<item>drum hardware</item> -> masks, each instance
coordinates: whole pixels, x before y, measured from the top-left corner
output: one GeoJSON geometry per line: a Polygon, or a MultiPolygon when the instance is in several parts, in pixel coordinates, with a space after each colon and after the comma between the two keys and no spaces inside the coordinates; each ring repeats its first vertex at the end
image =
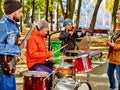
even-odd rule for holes
{"type": "Polygon", "coordinates": [[[82,51],[80,50],[78,54],[78,56],[80,56],[84,54],[88,54],[89,56],[89,58],[97,60],[100,60],[98,59],[102,60],[100,59],[102,56],[102,52],[100,50],[90,51],[92,50],[82,51]]]}
{"type": "MultiPolygon", "coordinates": [[[[51,75],[53,75],[52,80],[52,90],[54,90],[55,81],[55,77],[57,69],[58,68],[54,69],[55,70],[51,72],[53,73],[50,73],[48,77],[51,75]]],[[[61,63],[60,66],[63,62],[63,59],[61,63]]],[[[60,77],[61,79],[61,76],[60,77]]],[[[46,78],[47,78],[47,77],[46,76],[46,78]]]]}
{"type": "Polygon", "coordinates": [[[56,71],[55,76],[57,76],[58,79],[62,77],[61,76],[59,72],[57,72],[56,71]]]}
{"type": "MultiPolygon", "coordinates": [[[[64,62],[64,59],[62,59],[62,62],[59,64],[58,65],[55,65],[55,69],[54,69],[54,75],[53,75],[53,84],[52,84],[52,90],[54,90],[54,86],[55,86],[55,75],[56,73],[59,73],[60,76],[60,78],[57,78],[57,80],[58,80],[64,77],[67,77],[72,75],[73,71],[72,72],[70,67],[71,65],[64,62]],[[68,66],[66,66],[67,64],[68,66]],[[70,66],[69,66],[70,65],[70,66]],[[65,66],[66,66],[66,67],[65,66]],[[69,69],[70,69],[70,70],[69,69]],[[60,72],[61,71],[61,72],[60,72]],[[62,73],[62,74],[61,74],[62,73]]],[[[57,82],[58,82],[58,81],[57,82]]]]}
{"type": "Polygon", "coordinates": [[[87,72],[87,82],[89,82],[89,78],[90,76],[89,72],[87,72]]]}

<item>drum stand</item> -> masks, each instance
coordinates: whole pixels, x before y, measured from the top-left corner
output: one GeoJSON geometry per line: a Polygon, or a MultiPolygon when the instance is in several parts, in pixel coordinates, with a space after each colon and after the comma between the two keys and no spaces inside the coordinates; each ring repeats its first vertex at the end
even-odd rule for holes
{"type": "MultiPolygon", "coordinates": [[[[52,74],[51,72],[46,78],[44,78],[43,82],[47,79],[52,75],[53,76],[52,79],[52,86],[51,90],[54,90],[55,80],[55,71],[58,69],[56,68],[53,72],[52,70],[52,74]]],[[[64,61],[63,59],[61,63],[59,66],[59,67],[63,65],[64,61]]],[[[63,69],[64,69],[64,68],[63,67],[63,69]]]]}
{"type": "Polygon", "coordinates": [[[89,72],[85,72],[87,73],[87,82],[89,82],[89,78],[90,76],[89,72]]]}

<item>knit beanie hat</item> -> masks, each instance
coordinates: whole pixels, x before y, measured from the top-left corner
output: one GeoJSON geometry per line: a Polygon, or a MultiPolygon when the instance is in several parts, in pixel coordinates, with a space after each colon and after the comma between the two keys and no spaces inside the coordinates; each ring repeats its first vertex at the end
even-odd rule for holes
{"type": "Polygon", "coordinates": [[[68,18],[64,20],[63,23],[63,27],[65,27],[70,21],[73,25],[73,23],[71,19],[68,18]]]}
{"type": "Polygon", "coordinates": [[[8,0],[4,2],[4,10],[5,14],[9,15],[10,14],[16,11],[22,7],[21,3],[19,1],[15,0],[8,0]]]}
{"type": "Polygon", "coordinates": [[[37,22],[36,26],[37,26],[39,30],[41,30],[46,27],[48,27],[48,22],[45,20],[41,20],[37,22]]]}

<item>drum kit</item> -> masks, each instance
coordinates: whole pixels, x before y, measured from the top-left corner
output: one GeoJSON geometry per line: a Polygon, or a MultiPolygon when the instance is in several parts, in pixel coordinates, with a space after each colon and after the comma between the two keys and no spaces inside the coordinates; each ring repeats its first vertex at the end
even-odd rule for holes
{"type": "Polygon", "coordinates": [[[52,89],[50,90],[92,90],[90,84],[87,82],[83,82],[79,80],[74,79],[73,76],[77,77],[76,76],[75,74],[79,72],[90,72],[88,71],[92,70],[91,56],[96,55],[94,54],[99,54],[102,52],[98,51],[84,51],[86,52],[78,51],[73,50],[75,51],[70,50],[72,51],[68,51],[67,54],[69,56],[61,56],[57,58],[53,58],[56,59],[60,59],[61,57],[61,61],[62,60],[60,64],[56,64],[55,63],[53,72],[50,74],[46,72],[31,71],[27,71],[23,73],[24,79],[23,90],[48,90],[48,87],[49,77],[52,73],[53,76],[53,78],[52,89]],[[68,63],[67,61],[63,61],[67,59],[72,60],[72,63],[68,63]],[[55,74],[55,73],[59,73],[61,77],[59,78],[58,79],[56,75],[55,74]]]}

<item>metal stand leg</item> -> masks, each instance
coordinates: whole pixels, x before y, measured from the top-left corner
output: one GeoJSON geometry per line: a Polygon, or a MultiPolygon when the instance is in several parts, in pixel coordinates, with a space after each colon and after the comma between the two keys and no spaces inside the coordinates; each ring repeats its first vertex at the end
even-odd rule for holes
{"type": "MultiPolygon", "coordinates": [[[[52,84],[52,89],[50,90],[54,90],[55,89],[55,85],[56,83],[54,82],[58,81],[54,79],[56,79],[55,76],[56,70],[59,68],[57,68],[53,71],[52,75],[53,73],[52,84]]],[[[63,66],[64,60],[62,60],[59,66],[57,67],[59,67],[63,66]]],[[[62,72],[64,69],[65,68],[62,68],[62,72]]],[[[59,80],[58,77],[57,79],[59,80]]]]}
{"type": "Polygon", "coordinates": [[[76,82],[76,72],[74,68],[73,71],[73,78],[76,82]]]}
{"type": "Polygon", "coordinates": [[[90,75],[87,71],[87,82],[89,82],[89,79],[90,75]]]}
{"type": "Polygon", "coordinates": [[[54,90],[55,80],[55,73],[53,73],[52,83],[52,87],[51,90],[54,90]]]}

